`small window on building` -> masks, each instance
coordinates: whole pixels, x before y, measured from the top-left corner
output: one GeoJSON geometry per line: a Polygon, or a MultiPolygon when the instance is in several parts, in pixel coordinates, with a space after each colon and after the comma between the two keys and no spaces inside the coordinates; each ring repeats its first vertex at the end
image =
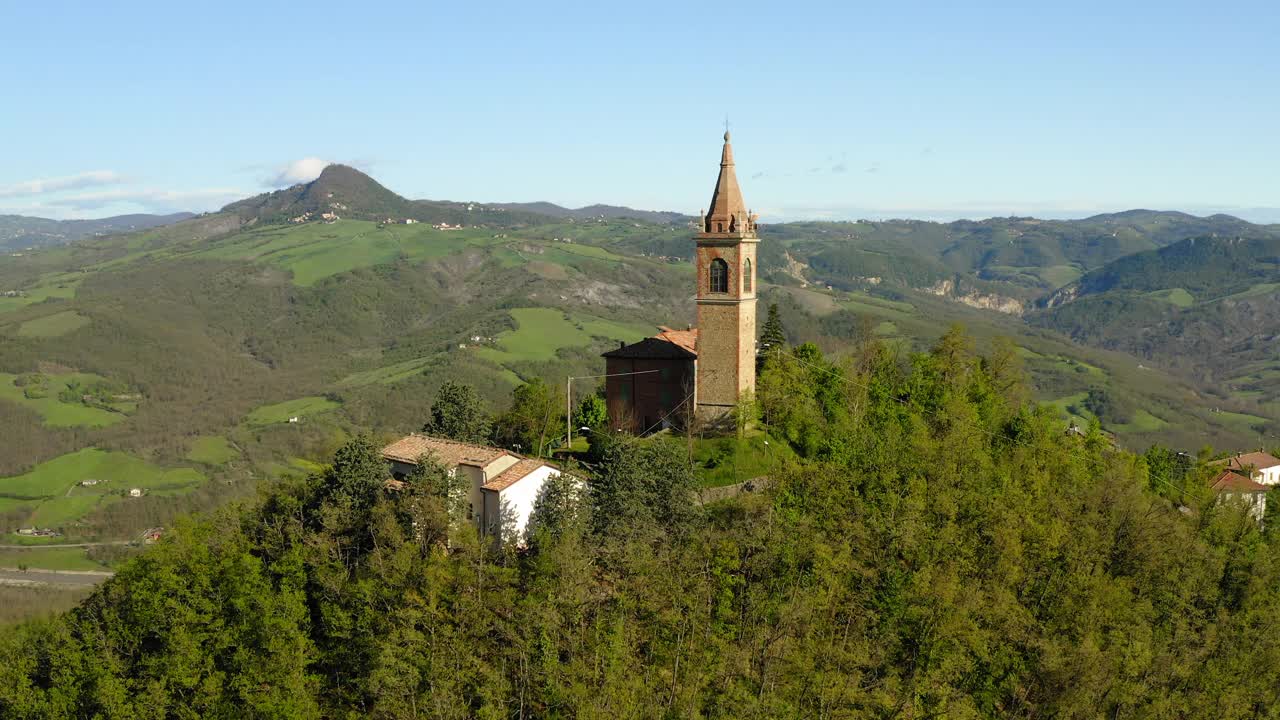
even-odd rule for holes
{"type": "Polygon", "coordinates": [[[728,265],[723,259],[717,258],[712,260],[709,269],[709,290],[713,293],[727,293],[729,285],[728,270],[728,265]]]}
{"type": "Polygon", "coordinates": [[[746,259],[744,262],[743,278],[744,290],[746,292],[751,292],[752,290],[753,276],[751,259],[746,259]]]}

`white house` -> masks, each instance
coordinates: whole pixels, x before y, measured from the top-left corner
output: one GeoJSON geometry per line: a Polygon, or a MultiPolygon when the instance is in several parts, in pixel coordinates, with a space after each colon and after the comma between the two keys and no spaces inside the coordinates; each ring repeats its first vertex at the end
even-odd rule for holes
{"type": "Polygon", "coordinates": [[[1218,461],[1212,464],[1223,465],[1229,470],[1247,474],[1251,479],[1260,484],[1270,486],[1280,484],[1280,460],[1265,451],[1246,453],[1238,453],[1225,460],[1218,461]]]}
{"type": "Polygon", "coordinates": [[[1266,495],[1271,487],[1255,481],[1243,473],[1228,469],[1222,471],[1213,479],[1211,489],[1218,493],[1219,502],[1229,502],[1243,505],[1254,520],[1261,524],[1265,515],[1266,495]]]}
{"type": "Polygon", "coordinates": [[[505,510],[513,522],[516,542],[522,536],[535,502],[546,480],[561,471],[545,461],[525,458],[502,449],[429,436],[414,433],[386,446],[382,451],[383,458],[388,461],[392,477],[398,481],[409,475],[423,456],[433,457],[458,478],[459,474],[467,480],[468,517],[477,524],[483,534],[499,534],[502,529],[502,517],[505,510]]]}
{"type": "Polygon", "coordinates": [[[486,484],[482,486],[483,504],[483,527],[486,533],[498,535],[503,531],[503,516],[506,512],[511,522],[509,529],[514,533],[514,538],[500,538],[520,543],[536,501],[547,479],[560,474],[560,469],[541,461],[533,459],[523,459],[486,484]]]}
{"type": "Polygon", "coordinates": [[[501,449],[466,443],[414,433],[386,446],[382,452],[384,459],[388,461],[393,478],[400,480],[411,473],[418,463],[418,459],[424,456],[432,457],[457,477],[461,474],[467,481],[468,517],[483,528],[482,519],[483,500],[481,487],[521,460],[518,455],[501,449]]]}

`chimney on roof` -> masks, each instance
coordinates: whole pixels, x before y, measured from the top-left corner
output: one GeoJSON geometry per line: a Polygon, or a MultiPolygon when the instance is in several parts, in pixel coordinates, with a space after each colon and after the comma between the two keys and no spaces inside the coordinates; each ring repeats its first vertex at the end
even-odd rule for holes
{"type": "Polygon", "coordinates": [[[622,349],[626,347],[626,342],[621,340],[619,342],[619,348],[622,349]]]}
{"type": "Polygon", "coordinates": [[[691,331],[692,329],[692,325],[691,323],[687,323],[686,328],[687,331],[691,331]]]}

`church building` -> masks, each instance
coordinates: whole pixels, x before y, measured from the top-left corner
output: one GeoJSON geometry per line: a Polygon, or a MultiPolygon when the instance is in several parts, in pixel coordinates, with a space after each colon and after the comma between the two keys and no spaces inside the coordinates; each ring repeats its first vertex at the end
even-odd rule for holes
{"type": "Polygon", "coordinates": [[[683,423],[690,417],[712,421],[730,414],[742,398],[754,393],[756,344],[756,278],[757,215],[748,212],[737,181],[729,133],[725,132],[719,174],[708,211],[700,217],[700,231],[695,236],[697,327],[684,330],[661,329],[659,334],[606,353],[606,395],[611,427],[643,434],[683,423]]]}

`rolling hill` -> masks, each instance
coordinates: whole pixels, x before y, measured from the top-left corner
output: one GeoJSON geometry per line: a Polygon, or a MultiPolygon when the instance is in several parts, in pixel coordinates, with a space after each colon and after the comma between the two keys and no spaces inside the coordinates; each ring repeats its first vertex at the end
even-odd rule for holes
{"type": "Polygon", "coordinates": [[[1200,379],[1220,397],[1254,403],[1262,413],[1273,412],[1280,400],[1280,270],[1280,235],[1206,236],[1190,238],[1160,249],[1126,256],[1086,275],[1041,300],[1041,309],[1027,318],[1033,324],[1065,333],[1080,343],[1122,351],[1200,379]]]}
{"type": "Polygon", "coordinates": [[[136,231],[175,223],[193,217],[193,213],[176,213],[167,215],[133,214],[96,219],[72,220],[57,220],[17,215],[0,215],[0,251],[13,251],[65,244],[92,237],[136,231]]]}
{"type": "MultiPolygon", "coordinates": [[[[142,231],[96,238],[20,257],[0,257],[0,287],[17,293],[0,299],[0,420],[9,431],[0,436],[0,531],[52,520],[68,540],[124,540],[188,511],[216,506],[283,475],[306,472],[352,432],[390,434],[419,428],[441,383],[451,379],[474,384],[492,407],[500,407],[521,380],[599,374],[601,350],[649,333],[658,325],[692,322],[690,232],[682,223],[591,211],[588,218],[538,213],[532,207],[407,200],[351,167],[331,166],[316,181],[231,204],[221,211],[142,231]],[[160,477],[185,478],[135,499],[92,493],[7,492],[6,484],[33,484],[91,448],[160,477]],[[342,219],[321,223],[320,212],[333,212],[342,219]],[[388,219],[419,218],[417,224],[384,223],[388,219]]],[[[1040,399],[1083,421],[1095,416],[1125,444],[1138,449],[1158,440],[1181,447],[1243,446],[1278,415],[1265,396],[1221,396],[1185,375],[1107,345],[1080,346],[1033,310],[1026,317],[958,303],[957,292],[1015,298],[1027,307],[1052,290],[1105,272],[1117,258],[1175,257],[1181,234],[1240,222],[1144,212],[1068,223],[1013,218],[971,223],[800,223],[767,227],[761,247],[762,296],[779,304],[793,341],[815,341],[833,352],[877,337],[903,354],[929,346],[953,322],[963,322],[982,345],[1012,337],[1040,399]],[[992,270],[1022,267],[1013,280],[992,270]]]]}

